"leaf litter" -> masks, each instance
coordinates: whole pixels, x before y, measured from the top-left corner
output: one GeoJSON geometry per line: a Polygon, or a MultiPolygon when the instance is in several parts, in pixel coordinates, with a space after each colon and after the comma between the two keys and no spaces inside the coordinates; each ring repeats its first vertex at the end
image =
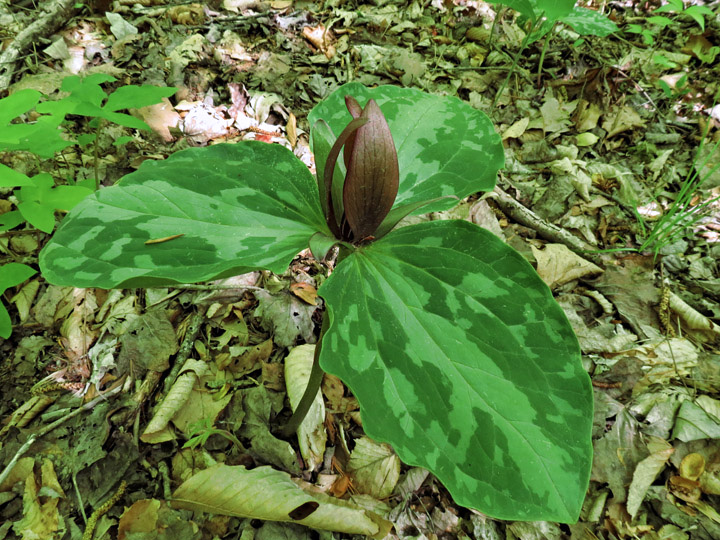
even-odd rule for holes
{"type": "MultiPolygon", "coordinates": [[[[318,286],[331,268],[299,264],[261,290],[228,284],[224,298],[216,290],[114,291],[61,289],[36,278],[6,293],[15,326],[12,338],[0,344],[7,360],[0,368],[0,475],[0,538],[79,538],[90,514],[110,499],[122,479],[132,494],[99,518],[95,538],[125,537],[150,530],[177,538],[199,538],[201,529],[256,538],[307,537],[301,522],[317,529],[388,538],[580,538],[590,530],[595,537],[706,539],[719,538],[720,358],[718,351],[720,220],[717,202],[708,204],[698,222],[676,223],[670,243],[652,245],[644,242],[673,205],[688,171],[698,167],[705,183],[694,191],[690,209],[717,197],[718,126],[710,107],[717,88],[717,63],[708,51],[720,42],[717,24],[711,21],[701,40],[682,19],[669,33],[687,41],[687,55],[677,55],[670,36],[656,38],[673,68],[656,63],[636,41],[584,36],[585,43],[569,48],[570,30],[549,35],[539,90],[535,78],[541,47],[528,49],[494,110],[488,109],[525,34],[519,20],[498,7],[469,2],[368,6],[316,6],[229,1],[170,8],[151,2],[119,2],[104,27],[95,19],[77,19],[64,33],[64,41],[49,52],[68,73],[108,73],[151,84],[179,87],[178,98],[139,112],[157,133],[154,137],[133,137],[127,148],[113,147],[111,138],[100,136],[97,169],[108,184],[146,159],[161,157],[189,145],[253,138],[286,145],[310,165],[305,116],[312,105],[350,78],[368,85],[389,83],[460,96],[491,115],[505,142],[507,167],[499,185],[533,213],[525,223],[515,222],[497,197],[484,199],[494,217],[469,210],[466,219],[496,225],[506,240],[533,261],[553,289],[580,339],[596,393],[593,475],[579,524],[501,523],[459,507],[427,472],[400,464],[392,449],[363,437],[356,401],[340,381],[327,375],[322,386],[327,412],[319,411],[303,445],[273,435],[288,416],[284,387],[301,387],[306,367],[296,375],[280,367],[288,348],[316,341],[314,295],[304,286],[309,274],[318,286]],[[208,504],[216,504],[221,481],[229,486],[233,520],[195,516],[189,521],[165,501],[173,490],[178,501],[190,489],[205,489],[208,504]],[[72,392],[89,384],[86,401],[111,388],[121,392],[68,419],[42,437],[42,444],[7,468],[29,436],[82,403],[72,392]],[[601,252],[600,271],[588,253],[570,252],[545,224],[560,226],[601,252]],[[163,444],[140,436],[157,417],[162,419],[163,444]],[[181,451],[178,443],[206,434],[203,445],[181,451]],[[677,69],[695,73],[685,93],[677,69]],[[161,386],[168,360],[180,368],[161,386]],[[185,386],[166,413],[160,404],[185,386]],[[709,125],[707,142],[695,160],[695,149],[709,125]],[[230,433],[242,446],[220,434],[207,427],[230,433]],[[267,509],[250,495],[266,495],[267,509]],[[137,444],[151,459],[142,464],[137,444]],[[194,325],[195,310],[206,314],[194,325]],[[61,386],[43,383],[48,375],[61,386]]],[[[61,159],[41,164],[56,176],[81,178],[92,174],[88,147],[69,147],[61,159]]],[[[34,256],[40,244],[29,234],[2,234],[0,244],[6,261],[34,256]]],[[[16,87],[41,88],[50,95],[59,88],[44,67],[17,78],[16,87]]],[[[646,16],[639,7],[615,7],[612,14],[618,22],[646,16]]],[[[18,157],[0,153],[1,162],[17,167],[18,157]]],[[[87,126],[74,120],[70,127],[80,134],[87,126]]]]}

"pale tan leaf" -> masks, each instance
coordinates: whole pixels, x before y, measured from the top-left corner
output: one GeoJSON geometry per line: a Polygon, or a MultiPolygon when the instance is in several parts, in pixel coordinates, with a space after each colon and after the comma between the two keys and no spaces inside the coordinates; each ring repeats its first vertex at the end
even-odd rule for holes
{"type": "Polygon", "coordinates": [[[502,135],[502,139],[505,140],[509,138],[518,138],[524,133],[528,126],[530,119],[529,117],[524,117],[514,123],[504,131],[502,135]]]}
{"type": "Polygon", "coordinates": [[[317,493],[307,493],[292,481],[288,474],[263,465],[249,471],[241,466],[230,466],[219,464],[194,475],[175,491],[171,504],[174,507],[225,515],[275,521],[298,523],[312,528],[352,534],[366,535],[378,540],[384,538],[392,526],[388,521],[351,503],[317,493]],[[290,516],[305,516],[300,519],[294,519],[290,516]]]}
{"type": "Polygon", "coordinates": [[[627,502],[627,511],[634,518],[638,511],[647,491],[663,468],[674,451],[673,447],[665,441],[657,438],[652,438],[653,446],[648,445],[648,448],[653,452],[638,464],[634,472],[632,481],[629,488],[627,502]]]}
{"type": "Polygon", "coordinates": [[[28,318],[31,306],[39,288],[39,280],[32,280],[23,287],[12,297],[11,301],[15,304],[19,314],[21,322],[25,322],[28,318]]]}
{"type": "Polygon", "coordinates": [[[357,440],[348,462],[347,471],[353,478],[353,485],[358,492],[368,494],[380,499],[387,497],[392,493],[398,481],[400,472],[400,460],[389,445],[376,443],[366,436],[357,440]]]}
{"type": "MultiPolygon", "coordinates": [[[[319,388],[317,394],[306,416],[297,431],[299,448],[307,469],[313,470],[322,463],[327,439],[327,435],[324,427],[325,409],[321,393],[319,388]]],[[[305,391],[313,364],[315,345],[304,344],[292,349],[285,360],[285,381],[288,397],[293,411],[296,409],[305,391]]]]}
{"type": "Polygon", "coordinates": [[[174,439],[171,432],[166,429],[169,422],[172,418],[188,400],[192,392],[193,387],[198,378],[207,372],[209,366],[204,362],[189,358],[185,363],[182,371],[166,396],[154,413],[153,417],[140,438],[144,442],[152,444],[174,439]]]}
{"type": "Polygon", "coordinates": [[[602,269],[590,262],[580,257],[570,250],[565,245],[559,244],[547,244],[542,251],[533,246],[532,251],[537,263],[537,272],[543,280],[551,289],[575,279],[587,276],[601,273],[602,269]]]}

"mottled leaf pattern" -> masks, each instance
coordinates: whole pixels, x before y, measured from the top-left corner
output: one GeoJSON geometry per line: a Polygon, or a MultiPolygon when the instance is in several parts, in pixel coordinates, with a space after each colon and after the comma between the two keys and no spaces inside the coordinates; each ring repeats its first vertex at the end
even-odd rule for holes
{"type": "Polygon", "coordinates": [[[577,6],[570,13],[562,18],[561,21],[570,26],[580,35],[591,35],[603,37],[618,31],[617,25],[606,16],[597,11],[577,6]]]}
{"type": "Polygon", "coordinates": [[[450,491],[457,502],[501,519],[576,521],[589,477],[591,454],[592,395],[589,378],[581,366],[579,345],[564,314],[530,265],[517,253],[487,231],[463,221],[426,223],[397,230],[368,247],[360,248],[343,260],[318,292],[326,299],[331,323],[322,345],[321,367],[345,381],[360,401],[365,431],[376,440],[390,443],[405,463],[430,469],[450,491]]]}
{"type": "MultiPolygon", "coordinates": [[[[452,195],[462,198],[473,193],[492,190],[495,184],[497,170],[503,166],[504,154],[500,138],[487,116],[454,97],[431,95],[418,90],[393,86],[382,86],[370,89],[358,83],[350,83],[341,87],[311,111],[309,118],[311,126],[319,119],[325,119],[337,136],[352,119],[345,105],[344,96],[351,95],[364,107],[369,99],[375,99],[389,125],[398,155],[400,178],[399,190],[394,206],[452,195]]],[[[451,208],[457,202],[447,198],[417,211],[422,212],[451,208]]]]}
{"type": "Polygon", "coordinates": [[[192,282],[239,274],[262,268],[282,273],[296,253],[308,246],[309,239],[315,232],[328,232],[319,203],[316,184],[306,166],[282,146],[253,141],[184,150],[174,154],[164,161],[145,161],[138,171],[127,176],[115,186],[101,190],[86,199],[70,212],[39,257],[43,276],[53,284],[103,288],[149,286],[162,284],[192,282]],[[149,240],[180,236],[165,242],[146,244],[149,240]]]}

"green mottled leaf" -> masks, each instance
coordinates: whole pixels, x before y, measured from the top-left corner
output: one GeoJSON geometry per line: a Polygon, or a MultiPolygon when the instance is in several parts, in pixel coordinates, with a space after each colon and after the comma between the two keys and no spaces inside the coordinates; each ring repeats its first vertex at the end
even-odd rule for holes
{"type": "Polygon", "coordinates": [[[328,232],[319,204],[316,184],[304,164],[283,147],[249,140],[235,145],[225,144],[177,152],[164,161],[148,161],[113,187],[102,189],[86,199],[71,211],[40,255],[40,265],[44,276],[50,283],[83,287],[130,287],[201,281],[243,273],[260,268],[282,273],[296,253],[308,246],[308,240],[315,232],[328,232]],[[162,239],[183,235],[166,241],[162,239]]]}
{"type": "Polygon", "coordinates": [[[322,343],[321,367],[345,381],[359,400],[365,431],[374,439],[390,443],[404,462],[430,469],[450,491],[457,502],[501,519],[576,521],[588,482],[591,460],[592,395],[589,378],[581,366],[579,345],[565,316],[531,266],[518,254],[489,232],[464,221],[426,223],[396,230],[369,246],[359,248],[341,262],[319,291],[327,302],[330,325],[322,343]]]}
{"type": "MultiPolygon", "coordinates": [[[[317,232],[309,239],[309,246],[314,257],[319,261],[323,260],[327,255],[330,250],[338,241],[334,236],[329,236],[323,233],[317,232]]],[[[0,218],[2,218],[1,214],[0,218]]]]}
{"type": "MultiPolygon", "coordinates": [[[[370,98],[376,101],[389,125],[398,155],[400,185],[394,207],[450,195],[461,198],[479,191],[488,191],[494,188],[497,170],[503,166],[504,154],[500,138],[489,119],[482,113],[457,98],[427,94],[418,90],[393,86],[382,86],[370,89],[358,83],[350,83],[341,87],[311,111],[309,119],[312,126],[321,118],[326,121],[334,133],[339,134],[352,119],[345,105],[344,96],[351,95],[364,107],[370,98]]],[[[451,208],[456,203],[448,198],[421,209],[426,212],[451,208]]]]}
{"type": "Polygon", "coordinates": [[[580,35],[591,35],[603,37],[618,31],[617,25],[606,16],[597,11],[581,7],[575,7],[570,13],[561,19],[562,22],[570,26],[580,35]]]}

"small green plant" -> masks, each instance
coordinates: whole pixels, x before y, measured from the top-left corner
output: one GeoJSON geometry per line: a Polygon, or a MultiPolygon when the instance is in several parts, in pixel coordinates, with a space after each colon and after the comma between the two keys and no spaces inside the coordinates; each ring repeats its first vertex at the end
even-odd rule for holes
{"type": "MultiPolygon", "coordinates": [[[[714,13],[711,9],[703,5],[689,5],[686,9],[682,0],[667,0],[669,1],[651,12],[655,14],[662,13],[667,13],[674,14],[678,16],[689,16],[698,24],[703,32],[705,31],[705,15],[713,17],[714,13]]],[[[646,22],[652,25],[648,28],[647,26],[636,24],[628,24],[624,31],[640,35],[646,45],[650,45],[654,44],[656,36],[664,29],[674,24],[673,19],[663,15],[654,15],[647,18],[646,22]]]]}
{"type": "MultiPolygon", "coordinates": [[[[52,158],[55,153],[75,144],[61,128],[68,114],[92,117],[96,128],[100,127],[99,121],[107,121],[135,129],[151,130],[146,123],[128,114],[117,112],[129,108],[138,108],[156,103],[175,92],[174,88],[147,86],[123,86],[108,95],[99,85],[117,80],[106,74],[94,74],[83,79],[77,76],[69,76],[62,81],[61,90],[69,95],[55,101],[41,101],[43,95],[36,90],[30,89],[21,90],[0,101],[0,151],[25,151],[44,159],[52,158]],[[16,120],[33,110],[40,115],[32,122],[20,122],[16,120]]],[[[0,215],[0,232],[15,228],[27,221],[32,226],[46,233],[51,233],[56,226],[55,213],[68,211],[96,189],[98,181],[97,167],[98,159],[96,145],[95,178],[73,182],[68,185],[58,185],[50,174],[42,173],[29,177],[0,163],[0,188],[15,188],[11,200],[17,209],[0,215]]],[[[8,265],[0,267],[0,272],[12,275],[17,269],[8,265]]],[[[81,138],[85,144],[94,140],[97,144],[95,135],[81,138]]],[[[3,308],[3,320],[7,322],[7,311],[3,308]]]]}
{"type": "Polygon", "coordinates": [[[588,483],[591,463],[592,394],[589,377],[581,365],[579,344],[564,314],[541,279],[523,257],[491,233],[466,221],[435,221],[399,228],[395,227],[404,215],[451,208],[459,197],[492,189],[505,157],[501,141],[487,117],[459,100],[392,86],[371,89],[350,82],[310,111],[311,137],[318,172],[315,180],[305,165],[283,146],[252,141],[183,150],[158,163],[148,161],[113,187],[102,189],[85,199],[69,213],[40,255],[40,268],[48,282],[79,287],[151,287],[202,281],[262,269],[283,273],[297,253],[309,246],[319,260],[339,246],[336,268],[318,290],[327,305],[309,384],[290,425],[296,426],[316,394],[324,370],[341,377],[360,402],[365,432],[376,440],[389,442],[406,463],[428,468],[444,483],[458,503],[504,519],[576,521],[588,483]]]}
{"type": "MultiPolygon", "coordinates": [[[[518,22],[526,27],[526,33],[519,50],[515,56],[509,72],[502,86],[496,95],[493,105],[494,106],[506,87],[521,55],[528,46],[550,33],[559,22],[572,27],[575,32],[583,36],[592,35],[600,37],[604,37],[618,30],[614,22],[607,17],[591,9],[575,6],[576,0],[501,0],[492,3],[508,6],[520,13],[523,19],[518,22]]],[[[547,39],[542,50],[538,71],[538,77],[540,77],[545,55],[549,43],[547,39]]]]}
{"type": "Polygon", "coordinates": [[[194,448],[204,445],[212,435],[218,435],[223,437],[237,446],[240,451],[245,451],[242,444],[233,434],[226,430],[219,429],[214,427],[212,419],[204,419],[189,425],[190,433],[190,437],[183,446],[183,448],[194,448]]]}
{"type": "Polygon", "coordinates": [[[702,177],[701,173],[720,146],[720,141],[716,142],[700,164],[699,160],[707,137],[707,128],[702,141],[697,150],[691,166],[685,178],[675,199],[668,209],[652,227],[648,226],[639,212],[635,211],[641,231],[642,244],[636,250],[642,252],[648,250],[652,251],[656,257],[664,247],[680,239],[686,233],[687,229],[695,225],[720,198],[714,197],[697,204],[693,201],[697,196],[698,189],[702,186],[703,182],[720,168],[720,162],[702,177]]]}
{"type": "MultiPolygon", "coordinates": [[[[677,25],[677,21],[664,15],[653,15],[645,20],[651,26],[636,24],[628,24],[625,29],[626,32],[637,34],[641,36],[645,45],[654,46],[656,38],[663,29],[677,25]]],[[[697,5],[689,5],[686,9],[682,0],[667,0],[669,1],[653,11],[654,14],[663,13],[673,14],[677,16],[689,16],[698,24],[703,32],[705,31],[705,15],[715,16],[713,12],[707,6],[697,5]]],[[[716,46],[711,47],[706,50],[696,41],[695,45],[691,47],[695,55],[704,63],[712,63],[720,51],[720,47],[716,46]]],[[[673,69],[679,66],[662,53],[657,52],[652,55],[652,62],[662,67],[673,69]]],[[[677,95],[670,90],[667,83],[660,80],[659,84],[663,91],[668,97],[675,98],[682,94],[677,95]]]]}
{"type": "MultiPolygon", "coordinates": [[[[9,288],[20,284],[36,273],[36,270],[24,264],[18,263],[9,263],[0,267],[0,295],[4,295],[5,291],[9,288]]],[[[12,329],[12,325],[10,317],[4,305],[0,302],[0,337],[7,339],[11,334],[12,329]]]]}

